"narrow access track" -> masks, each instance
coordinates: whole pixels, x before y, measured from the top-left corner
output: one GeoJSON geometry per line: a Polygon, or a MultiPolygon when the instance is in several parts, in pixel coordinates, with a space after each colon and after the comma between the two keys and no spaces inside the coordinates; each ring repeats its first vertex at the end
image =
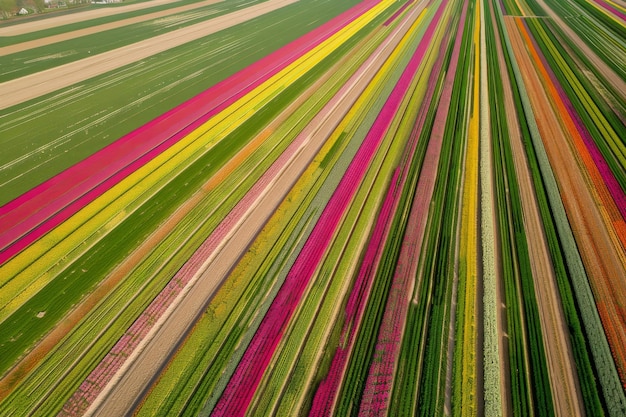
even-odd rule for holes
{"type": "Polygon", "coordinates": [[[196,9],[224,1],[222,0],[204,0],[204,1],[150,13],[139,16],[102,24],[46,37],[25,42],[18,43],[0,48],[0,56],[3,56],[27,50],[52,44],[109,30],[168,16],[196,9]]]}
{"type": "MultiPolygon", "coordinates": [[[[535,68],[528,54],[523,40],[513,18],[504,18],[515,56],[520,67],[539,130],[560,188],[567,191],[561,195],[569,219],[586,267],[590,275],[598,277],[606,276],[615,277],[624,276],[624,271],[617,248],[612,245],[606,227],[580,170],[555,113],[547,97],[535,68]]],[[[534,282],[543,333],[555,409],[557,415],[582,415],[584,410],[570,342],[559,295],[554,278],[546,280],[544,276],[539,276],[534,282]]]]}
{"type": "Polygon", "coordinates": [[[560,16],[556,13],[542,0],[536,0],[537,2],[543,9],[573,42],[577,45],[580,50],[593,64],[600,73],[613,87],[622,100],[626,100],[626,82],[609,67],[567,24],[562,20],[560,16]]]}
{"type": "Polygon", "coordinates": [[[145,2],[116,7],[106,7],[68,14],[61,15],[39,20],[25,22],[21,24],[12,25],[4,27],[0,27],[0,36],[15,36],[38,31],[75,23],[123,13],[131,12],[175,2],[181,0],[153,0],[145,2]]]}
{"type": "Polygon", "coordinates": [[[86,414],[99,416],[122,415],[131,413],[146,392],[158,373],[175,353],[175,349],[191,329],[196,318],[204,311],[207,302],[240,258],[293,185],[301,173],[308,165],[319,149],[368,85],[402,37],[402,32],[395,32],[389,41],[383,43],[361,69],[349,80],[335,97],[312,121],[301,134],[308,138],[301,150],[296,153],[295,157],[269,185],[256,202],[225,239],[213,255],[205,270],[194,280],[148,337],[144,343],[128,361],[126,367],[122,368],[116,379],[109,385],[86,414]]]}
{"type": "Polygon", "coordinates": [[[0,110],[16,105],[113,70],[170,49],[215,33],[294,3],[299,0],[268,0],[268,1],[200,23],[160,35],[110,51],[16,79],[0,84],[0,95],[3,99],[0,103],[0,110]]]}

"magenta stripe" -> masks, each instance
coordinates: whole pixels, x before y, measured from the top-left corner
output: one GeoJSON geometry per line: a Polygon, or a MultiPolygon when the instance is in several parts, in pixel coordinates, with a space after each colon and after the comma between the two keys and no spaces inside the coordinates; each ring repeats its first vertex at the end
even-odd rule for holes
{"type": "Polygon", "coordinates": [[[388,26],[389,25],[395,20],[396,20],[399,15],[403,13],[406,8],[414,2],[414,0],[409,0],[403,5],[388,19],[384,22],[384,26],[388,26]]]}
{"type": "Polygon", "coordinates": [[[374,5],[376,1],[363,3],[343,13],[320,27],[228,78],[111,144],[96,153],[29,191],[0,208],[0,264],[6,261],[67,219],[129,175],[179,141],[210,118],[245,95],[344,27],[374,5]]]}
{"type": "Polygon", "coordinates": [[[626,22],[626,14],[625,14],[614,7],[601,0],[595,0],[595,2],[610,13],[612,14],[624,22],[626,22]]]}
{"type": "Polygon", "coordinates": [[[237,416],[244,415],[254,393],[291,317],[295,310],[312,276],[316,270],[329,244],[365,174],[419,67],[426,49],[427,41],[422,40],[375,121],[319,219],[265,316],[215,408],[213,416],[237,416]]]}

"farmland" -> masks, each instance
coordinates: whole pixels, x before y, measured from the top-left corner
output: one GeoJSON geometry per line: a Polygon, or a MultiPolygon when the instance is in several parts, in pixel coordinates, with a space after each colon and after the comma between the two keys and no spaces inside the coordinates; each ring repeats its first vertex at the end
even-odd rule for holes
{"type": "Polygon", "coordinates": [[[626,407],[626,4],[611,0],[233,0],[156,1],[92,6],[88,10],[0,25],[0,325],[0,415],[140,415],[282,415],[624,416],[626,407]]]}

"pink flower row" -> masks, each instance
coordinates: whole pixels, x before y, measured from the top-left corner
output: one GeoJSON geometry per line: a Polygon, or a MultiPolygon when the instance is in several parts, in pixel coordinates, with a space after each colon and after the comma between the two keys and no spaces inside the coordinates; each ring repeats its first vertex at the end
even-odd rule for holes
{"type": "MultiPolygon", "coordinates": [[[[118,341],[107,355],[85,380],[63,408],[68,415],[77,415],[85,411],[115,374],[182,290],[199,271],[204,263],[267,186],[290,160],[305,139],[304,135],[293,142],[255,184],[252,188],[228,215],[223,220],[209,237],[169,282],[148,307],[118,341]]],[[[282,54],[290,57],[292,61],[317,45],[355,18],[355,16],[344,14],[325,25],[293,43],[297,48],[282,54]]],[[[363,8],[359,6],[353,13],[363,8]]]]}
{"type": "MultiPolygon", "coordinates": [[[[420,203],[412,206],[398,261],[379,332],[375,352],[376,359],[371,363],[360,408],[359,415],[378,415],[388,409],[395,370],[399,355],[409,305],[412,297],[411,288],[416,275],[421,245],[425,229],[417,224],[425,224],[426,212],[418,208],[420,203]]],[[[425,186],[422,175],[432,177],[433,183],[439,157],[430,164],[426,164],[420,174],[414,200],[430,201],[434,188],[425,186]]],[[[447,73],[447,82],[451,83],[455,76],[467,8],[466,2],[461,15],[450,67],[447,73]]],[[[434,76],[425,97],[423,111],[428,108],[433,95],[436,76],[434,76]]],[[[440,54],[431,74],[439,74],[443,63],[443,54],[440,54]]],[[[435,27],[433,22],[425,35],[432,37],[435,27]]],[[[451,96],[442,96],[441,101],[449,102],[451,96]]],[[[414,154],[416,142],[409,151],[410,156],[414,154]]],[[[406,175],[401,179],[402,187],[406,184],[406,175]]],[[[419,125],[418,138],[423,126],[419,125]]],[[[443,11],[443,3],[440,9],[438,13],[443,11]]]]}
{"type": "MultiPolygon", "coordinates": [[[[132,173],[169,148],[218,113],[245,95],[328,38],[357,17],[358,13],[345,13],[219,83],[184,103],[174,108],[20,196],[0,208],[0,264],[6,261],[67,219],[132,173]]],[[[354,9],[361,12],[372,6],[365,2],[354,9]]]]}
{"type": "MultiPolygon", "coordinates": [[[[342,218],[362,180],[372,159],[376,153],[383,138],[406,93],[427,48],[421,44],[410,61],[379,114],[315,226],[285,280],[229,382],[213,413],[216,416],[235,416],[245,414],[247,408],[267,366],[270,361],[286,327],[331,240],[342,218]]],[[[424,43],[429,43],[432,33],[425,37],[424,43]]]]}
{"type": "Polygon", "coordinates": [[[384,22],[384,26],[388,26],[389,25],[394,21],[395,21],[397,17],[405,11],[408,7],[408,6],[412,4],[415,0],[407,0],[404,5],[399,8],[391,17],[384,22]]]}
{"type": "MultiPolygon", "coordinates": [[[[394,175],[392,182],[379,216],[356,281],[347,303],[345,311],[345,323],[342,331],[341,342],[334,355],[329,374],[322,382],[314,398],[311,415],[316,416],[328,415],[338,394],[340,383],[347,365],[348,354],[353,348],[357,330],[361,322],[374,275],[380,261],[383,245],[387,238],[392,219],[408,176],[408,166],[415,151],[428,105],[424,105],[420,113],[419,126],[412,133],[406,157],[394,175]]],[[[415,75],[432,40],[435,30],[438,25],[445,7],[443,3],[433,18],[405,71],[399,84],[406,87],[396,91],[400,100],[406,93],[406,89],[415,75]]],[[[371,397],[370,408],[360,410],[366,412],[372,411],[371,406],[377,401],[382,401],[377,393],[388,393],[389,389],[381,389],[381,383],[386,387],[390,386],[393,363],[386,362],[385,367],[391,370],[382,369],[377,360],[373,361],[379,368],[370,371],[370,377],[366,386],[366,398],[371,397]]],[[[379,342],[377,348],[379,359],[383,360],[381,352],[385,350],[384,345],[398,346],[401,340],[401,335],[398,323],[391,323],[391,327],[397,330],[390,337],[386,334],[384,343],[379,342]]],[[[393,292],[402,289],[404,297],[409,291],[395,279],[393,285],[391,298],[393,301],[393,292]]],[[[434,81],[428,88],[425,103],[429,103],[434,93],[434,81]]],[[[437,62],[440,68],[442,64],[442,55],[437,62]]],[[[438,73],[436,65],[433,71],[434,75],[438,73]]],[[[409,264],[412,258],[403,260],[409,264]]],[[[383,332],[387,323],[383,322],[383,332]]],[[[385,315],[389,315],[387,307],[385,315]]]]}
{"type": "Polygon", "coordinates": [[[624,22],[626,22],[626,14],[625,14],[616,8],[615,6],[607,4],[607,2],[602,0],[595,0],[595,2],[610,13],[612,14],[624,22]]]}

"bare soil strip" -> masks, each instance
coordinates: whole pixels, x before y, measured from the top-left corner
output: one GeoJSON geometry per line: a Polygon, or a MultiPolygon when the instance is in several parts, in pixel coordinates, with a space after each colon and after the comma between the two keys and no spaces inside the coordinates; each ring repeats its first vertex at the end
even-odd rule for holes
{"type": "Polygon", "coordinates": [[[117,28],[147,21],[153,19],[169,16],[174,14],[192,10],[223,1],[224,0],[206,0],[201,2],[186,5],[130,18],[77,30],[47,37],[4,47],[0,47],[0,56],[3,56],[27,50],[89,35],[117,28]]]}
{"type": "Polygon", "coordinates": [[[120,48],[14,80],[0,84],[0,95],[3,99],[0,103],[0,110],[10,107],[69,86],[116,69],[164,51],[201,38],[294,3],[299,0],[269,0],[262,3],[194,25],[183,28],[120,48]]]}
{"type": "MultiPolygon", "coordinates": [[[[580,170],[566,136],[560,127],[558,116],[554,113],[513,19],[507,17],[505,23],[519,64],[542,138],[561,191],[561,196],[587,271],[593,277],[624,277],[624,268],[620,261],[620,254],[616,253],[619,249],[612,245],[608,232],[585,180],[580,170]]],[[[540,279],[535,280],[535,286],[550,374],[556,412],[560,415],[582,415],[580,388],[574,371],[575,363],[572,356],[567,327],[563,318],[563,313],[554,280],[539,275],[540,279]]],[[[595,282],[596,291],[602,291],[595,282]]],[[[608,299],[609,297],[600,295],[600,299],[608,299]]],[[[536,250],[533,245],[529,245],[530,250],[536,250]]]]}
{"type": "Polygon", "coordinates": [[[5,27],[0,27],[0,36],[15,36],[70,24],[118,14],[130,12],[175,2],[181,0],[154,0],[125,6],[113,7],[105,7],[94,10],[90,10],[57,16],[35,21],[29,21],[22,24],[13,25],[5,27]]]}
{"type": "MultiPolygon", "coordinates": [[[[501,42],[496,42],[498,57],[503,88],[503,96],[509,130],[511,147],[514,160],[515,170],[520,191],[523,215],[529,217],[529,221],[524,223],[527,231],[532,230],[532,234],[526,233],[534,239],[526,239],[536,250],[529,249],[533,255],[530,260],[534,275],[540,271],[548,278],[553,277],[553,269],[549,260],[549,269],[546,269],[544,254],[540,248],[546,244],[543,227],[539,221],[539,229],[537,229],[538,214],[538,205],[535,199],[534,188],[528,166],[519,128],[519,122],[512,94],[510,80],[505,61],[501,42]]],[[[500,286],[498,290],[498,303],[503,308],[499,309],[500,343],[501,347],[500,358],[502,362],[501,372],[503,391],[503,412],[507,415],[513,415],[509,372],[510,366],[508,351],[508,335],[506,331],[506,313],[504,293],[504,288],[500,286]]],[[[496,38],[499,38],[498,28],[492,3],[490,4],[492,15],[492,24],[496,33],[496,38]]]]}
{"type": "MultiPolygon", "coordinates": [[[[496,181],[494,175],[493,138],[489,122],[492,116],[488,102],[489,94],[487,54],[493,53],[492,49],[488,51],[486,41],[486,23],[491,24],[495,33],[495,40],[500,39],[493,2],[489,1],[491,21],[485,22],[484,1],[479,3],[483,9],[480,14],[480,47],[481,51],[480,76],[481,90],[480,103],[480,132],[481,142],[480,146],[481,158],[480,185],[482,194],[480,203],[481,209],[481,246],[483,254],[482,270],[485,277],[492,275],[495,279],[495,290],[497,341],[488,333],[483,332],[483,339],[482,352],[488,346],[496,347],[498,351],[499,365],[499,376],[500,404],[491,404],[492,399],[483,396],[483,407],[482,414],[494,412],[504,417],[512,415],[509,370],[510,369],[509,356],[505,343],[506,331],[506,319],[504,305],[504,292],[502,288],[504,280],[501,266],[501,245],[497,219],[498,208],[496,201],[496,181]],[[491,238],[492,248],[487,246],[486,238],[491,238]]],[[[508,73],[505,69],[501,42],[496,41],[495,45],[498,56],[503,89],[506,96],[508,81],[508,73]]],[[[491,376],[487,373],[487,363],[483,362],[483,392],[487,393],[484,388],[491,384],[484,379],[491,376]]],[[[479,302],[484,298],[480,296],[477,300],[477,312],[485,309],[479,302]]],[[[515,109],[508,108],[507,114],[515,113],[515,109]]],[[[480,328],[486,329],[484,321],[480,328]]],[[[483,286],[485,292],[490,291],[487,287],[483,286]]]]}
{"type": "Polygon", "coordinates": [[[205,270],[200,273],[175,303],[154,330],[130,358],[115,380],[110,383],[107,390],[97,401],[87,414],[104,416],[125,414],[131,412],[137,400],[152,382],[158,372],[174,353],[174,349],[190,329],[195,319],[204,309],[208,300],[245,251],[296,181],[300,174],[308,165],[326,139],[334,130],[344,116],[367,86],[401,38],[396,31],[396,38],[384,44],[373,56],[345,85],[338,94],[314,119],[301,134],[308,138],[307,142],[279,175],[275,178],[248,212],[234,228],[213,255],[205,270]]]}

